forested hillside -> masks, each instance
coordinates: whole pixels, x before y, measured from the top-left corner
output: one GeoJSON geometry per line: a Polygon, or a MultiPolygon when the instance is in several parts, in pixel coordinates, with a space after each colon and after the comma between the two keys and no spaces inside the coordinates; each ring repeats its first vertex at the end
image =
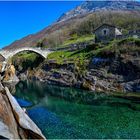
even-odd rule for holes
{"type": "Polygon", "coordinates": [[[104,23],[106,23],[114,25],[119,27],[123,29],[123,33],[125,34],[130,30],[135,29],[139,29],[140,27],[140,11],[111,11],[107,10],[109,11],[101,11],[88,14],[84,15],[81,15],[65,21],[59,22],[56,23],[33,35],[30,35],[22,39],[17,41],[6,47],[8,49],[12,48],[29,46],[34,47],[52,48],[57,47],[65,47],[67,44],[80,42],[85,41],[83,38],[88,36],[88,38],[86,38],[87,41],[92,39],[94,36],[94,30],[99,26],[104,23]]]}

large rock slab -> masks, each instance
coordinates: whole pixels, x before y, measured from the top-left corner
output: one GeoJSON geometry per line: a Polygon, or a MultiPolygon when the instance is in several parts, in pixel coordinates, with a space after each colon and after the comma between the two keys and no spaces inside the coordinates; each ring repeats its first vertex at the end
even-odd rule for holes
{"type": "Polygon", "coordinates": [[[11,105],[13,112],[13,113],[18,124],[20,128],[26,131],[23,133],[26,133],[27,138],[44,139],[45,139],[44,135],[42,133],[35,123],[31,120],[21,107],[19,105],[13,96],[12,96],[7,87],[5,88],[6,94],[7,96],[11,105]]]}
{"type": "Polygon", "coordinates": [[[0,136],[4,138],[12,139],[17,138],[15,139],[20,139],[20,136],[18,132],[18,126],[13,113],[12,112],[12,108],[10,103],[9,105],[9,101],[6,95],[1,93],[0,94],[0,136]]]}
{"type": "Polygon", "coordinates": [[[36,125],[28,116],[24,111],[19,105],[13,96],[12,96],[7,87],[6,88],[0,91],[0,138],[7,139],[45,139],[44,135],[42,133],[38,127],[36,125]]]}

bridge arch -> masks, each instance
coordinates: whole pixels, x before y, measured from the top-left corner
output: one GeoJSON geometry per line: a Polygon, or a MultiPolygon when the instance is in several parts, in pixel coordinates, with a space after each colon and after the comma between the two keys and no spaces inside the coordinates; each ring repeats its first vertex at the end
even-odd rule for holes
{"type": "Polygon", "coordinates": [[[13,53],[13,54],[9,56],[10,58],[20,53],[25,52],[32,52],[37,54],[44,58],[46,58],[44,55],[36,51],[32,50],[19,50],[13,53]]]}
{"type": "Polygon", "coordinates": [[[0,53],[5,59],[8,59],[21,52],[27,51],[32,52],[33,52],[40,55],[44,58],[47,58],[48,54],[49,54],[52,52],[47,49],[34,48],[32,47],[33,48],[25,47],[25,48],[21,48],[13,50],[1,50],[0,53]]]}

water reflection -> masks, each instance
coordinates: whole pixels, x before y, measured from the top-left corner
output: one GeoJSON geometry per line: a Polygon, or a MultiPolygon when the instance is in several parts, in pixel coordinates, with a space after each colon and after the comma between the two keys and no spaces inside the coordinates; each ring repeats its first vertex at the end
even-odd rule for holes
{"type": "Polygon", "coordinates": [[[39,126],[43,133],[47,138],[60,139],[58,138],[65,139],[72,139],[76,138],[78,139],[82,138],[87,139],[96,138],[94,139],[101,138],[132,138],[140,138],[140,112],[135,107],[139,108],[139,103],[134,102],[134,101],[117,98],[105,95],[104,93],[100,94],[82,90],[72,88],[60,87],[49,85],[44,84],[46,83],[40,83],[36,81],[28,81],[24,82],[20,82],[16,87],[16,91],[15,96],[20,104],[24,106],[28,107],[28,113],[35,123],[39,126]]]}
{"type": "Polygon", "coordinates": [[[16,86],[16,93],[15,97],[18,99],[19,98],[27,101],[31,101],[34,105],[39,103],[42,99],[43,98],[45,97],[44,91],[42,87],[40,86],[39,82],[34,81],[36,82],[22,81],[20,81],[16,86]]]}
{"type": "MultiPolygon", "coordinates": [[[[105,93],[97,93],[89,91],[82,90],[69,87],[61,87],[52,85],[48,85],[45,83],[41,83],[38,81],[32,81],[34,82],[28,81],[20,81],[16,86],[16,98],[20,98],[25,100],[30,101],[35,105],[40,103],[41,102],[47,103],[48,101],[48,96],[53,96],[58,98],[65,99],[65,100],[77,103],[81,103],[94,105],[98,106],[102,105],[115,106],[124,106],[131,107],[132,103],[131,105],[132,101],[130,100],[122,99],[114,97],[105,93]]],[[[135,102],[137,104],[139,104],[139,102],[135,102]]],[[[134,104],[134,100],[133,102],[134,104]]]]}
{"type": "Polygon", "coordinates": [[[22,97],[22,94],[24,94],[24,99],[31,100],[35,103],[33,104],[39,103],[41,99],[49,95],[65,99],[70,101],[74,101],[78,103],[98,104],[100,103],[98,102],[102,102],[98,100],[106,100],[104,99],[107,97],[106,94],[102,93],[102,95],[100,92],[100,94],[89,91],[86,91],[69,87],[60,87],[52,85],[46,85],[45,83],[41,83],[37,81],[32,82],[28,81],[20,81],[16,87],[16,96],[22,97]]]}

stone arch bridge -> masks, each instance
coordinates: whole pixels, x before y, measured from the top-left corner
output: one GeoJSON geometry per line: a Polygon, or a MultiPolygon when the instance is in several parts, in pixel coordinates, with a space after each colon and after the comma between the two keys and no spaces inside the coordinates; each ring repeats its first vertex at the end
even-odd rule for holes
{"type": "Polygon", "coordinates": [[[45,58],[47,58],[48,54],[52,53],[53,52],[48,49],[46,49],[31,47],[23,47],[25,48],[21,48],[8,50],[5,49],[4,51],[4,49],[0,50],[0,55],[2,55],[5,59],[6,60],[7,60],[12,57],[18,53],[26,51],[34,52],[40,55],[45,58]]]}

